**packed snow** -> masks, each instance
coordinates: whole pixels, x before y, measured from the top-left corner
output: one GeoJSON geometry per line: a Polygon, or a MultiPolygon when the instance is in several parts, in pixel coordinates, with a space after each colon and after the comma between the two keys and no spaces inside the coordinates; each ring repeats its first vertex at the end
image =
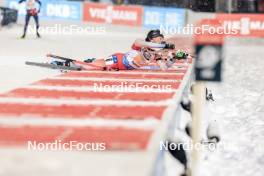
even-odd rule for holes
{"type": "MultiPolygon", "coordinates": [[[[217,121],[221,130],[221,141],[215,151],[206,151],[202,156],[200,167],[200,175],[205,176],[254,176],[262,176],[264,172],[264,116],[264,69],[263,49],[264,43],[262,40],[244,41],[229,39],[225,45],[225,53],[223,75],[223,82],[219,83],[207,83],[207,87],[212,90],[215,101],[206,103],[206,112],[204,120],[217,121]]],[[[52,70],[35,68],[23,65],[25,60],[43,61],[46,53],[55,53],[65,56],[78,58],[93,57],[103,57],[117,51],[126,51],[134,40],[135,38],[144,36],[146,30],[130,27],[118,27],[105,25],[106,33],[102,35],[72,36],[65,36],[43,35],[41,39],[36,39],[34,35],[31,35],[25,40],[18,39],[22,32],[22,27],[20,24],[7,28],[0,29],[1,46],[0,51],[0,77],[1,83],[0,92],[2,93],[17,87],[28,84],[34,81],[57,74],[59,72],[52,70]]],[[[69,152],[66,156],[64,152],[54,153],[40,153],[30,152],[23,149],[7,148],[0,148],[0,175],[18,176],[43,175],[67,175],[71,176],[76,175],[87,175],[88,170],[85,163],[88,159],[86,154],[82,152],[69,152]]],[[[173,175],[175,168],[182,169],[177,162],[171,161],[168,168],[167,175],[173,175]]],[[[106,170],[109,176],[117,176],[119,171],[113,170],[106,170]]],[[[102,169],[99,164],[92,167],[98,167],[98,170],[102,169]]],[[[47,21],[45,25],[54,24],[47,21]]],[[[89,24],[93,26],[99,26],[94,24],[89,24]]],[[[109,164],[114,166],[115,162],[109,164]]],[[[63,22],[62,25],[68,25],[63,22]]]]}

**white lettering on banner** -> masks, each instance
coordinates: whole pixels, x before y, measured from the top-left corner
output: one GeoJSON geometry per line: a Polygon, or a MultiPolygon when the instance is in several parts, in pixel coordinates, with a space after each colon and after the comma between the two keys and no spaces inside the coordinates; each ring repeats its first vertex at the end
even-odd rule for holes
{"type": "Polygon", "coordinates": [[[160,13],[155,11],[149,11],[145,12],[145,18],[146,16],[145,24],[148,25],[159,25],[160,23],[160,13]]]}
{"type": "Polygon", "coordinates": [[[108,6],[106,10],[106,11],[105,15],[106,13],[105,19],[107,23],[111,23],[113,18],[117,18],[118,17],[114,17],[113,12],[113,6],[108,6]]]}
{"type": "Polygon", "coordinates": [[[103,15],[101,14],[105,12],[103,10],[90,8],[89,10],[91,17],[94,17],[92,18],[97,17],[103,18],[102,17],[103,15]]]}
{"type": "Polygon", "coordinates": [[[242,18],[241,21],[241,34],[249,34],[250,32],[249,26],[250,22],[250,19],[248,18],[242,18]]]}
{"type": "Polygon", "coordinates": [[[122,10],[115,10],[114,11],[113,6],[108,6],[106,9],[92,8],[89,9],[90,16],[93,18],[95,18],[104,19],[106,22],[111,23],[113,19],[114,20],[122,20],[137,21],[137,12],[128,11],[122,10]]]}
{"type": "Polygon", "coordinates": [[[249,19],[251,18],[245,17],[243,17],[239,20],[234,21],[228,20],[224,21],[223,23],[225,27],[236,29],[240,30],[240,34],[245,35],[250,34],[250,30],[264,30],[264,19],[263,21],[257,20],[259,21],[253,20],[249,19]]]}
{"type": "Polygon", "coordinates": [[[264,30],[264,20],[263,22],[259,21],[252,21],[250,24],[250,28],[254,30],[264,30]]]}
{"type": "Polygon", "coordinates": [[[65,18],[70,17],[71,13],[70,11],[70,7],[67,5],[61,5],[47,4],[47,16],[55,16],[65,18]]]}
{"type": "Polygon", "coordinates": [[[174,26],[180,25],[178,23],[178,14],[176,13],[166,13],[165,18],[165,25],[174,26]]]}
{"type": "Polygon", "coordinates": [[[113,11],[112,12],[113,19],[120,19],[127,20],[127,19],[131,20],[136,21],[137,17],[137,15],[135,12],[119,11],[115,11],[117,10],[113,11]]]}

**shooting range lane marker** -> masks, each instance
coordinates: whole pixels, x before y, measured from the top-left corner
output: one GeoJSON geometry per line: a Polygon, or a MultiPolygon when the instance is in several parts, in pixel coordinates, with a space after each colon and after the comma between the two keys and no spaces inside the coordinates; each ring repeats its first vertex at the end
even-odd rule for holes
{"type": "Polygon", "coordinates": [[[63,90],[51,89],[46,89],[42,88],[38,89],[32,88],[28,87],[30,88],[19,88],[2,95],[0,93],[0,97],[27,98],[39,98],[62,99],[66,100],[71,99],[77,99],[81,100],[90,99],[111,100],[118,100],[149,101],[159,101],[166,100],[172,98],[172,97],[174,93],[170,92],[165,92],[152,94],[148,93],[136,92],[138,93],[124,92],[103,92],[85,91],[63,90]]]}
{"type": "Polygon", "coordinates": [[[187,69],[183,69],[185,70],[174,71],[173,73],[171,72],[166,72],[166,74],[162,74],[160,71],[158,75],[156,72],[136,72],[132,74],[131,74],[127,72],[117,71],[119,72],[110,72],[106,74],[104,73],[106,72],[96,72],[84,71],[78,72],[72,71],[65,74],[59,76],[66,77],[71,77],[69,76],[76,77],[84,77],[99,78],[97,77],[104,78],[116,78],[120,79],[122,78],[133,79],[131,78],[138,79],[142,78],[149,79],[174,79],[181,78],[180,76],[184,74],[185,74],[187,69]]]}
{"type": "Polygon", "coordinates": [[[175,93],[177,89],[171,88],[163,90],[156,89],[152,88],[144,89],[135,88],[123,89],[113,89],[107,90],[109,89],[95,90],[96,89],[92,86],[73,86],[68,86],[50,85],[45,85],[34,84],[30,85],[21,87],[23,88],[38,89],[52,90],[56,90],[61,91],[59,90],[66,91],[72,91],[91,92],[96,92],[94,93],[103,92],[107,92],[132,93],[143,93],[147,94],[154,93],[154,94],[161,93],[175,93]]]}
{"type": "Polygon", "coordinates": [[[151,81],[143,83],[142,82],[134,81],[130,81],[125,82],[119,81],[112,82],[114,81],[101,81],[93,80],[95,81],[83,80],[79,80],[63,79],[59,79],[53,78],[51,79],[44,79],[33,84],[36,85],[43,85],[62,86],[93,86],[97,85],[103,87],[109,87],[118,86],[125,87],[127,86],[139,88],[148,88],[161,89],[163,86],[165,90],[165,88],[168,87],[168,89],[172,89],[170,88],[176,89],[179,87],[180,83],[178,82],[168,82],[170,83],[165,82],[161,82],[151,81]]]}
{"type": "Polygon", "coordinates": [[[65,99],[59,99],[39,98],[33,98],[7,97],[0,97],[0,104],[5,103],[16,103],[20,104],[39,105],[52,105],[56,106],[69,105],[81,105],[79,106],[85,105],[89,105],[108,106],[127,106],[131,107],[136,106],[150,106],[154,107],[165,106],[171,103],[173,101],[169,99],[161,101],[141,101],[121,100],[111,100],[91,99],[80,100],[76,99],[68,99],[66,102],[65,99]]]}
{"type": "Polygon", "coordinates": [[[82,77],[64,76],[57,76],[59,77],[50,78],[53,79],[70,80],[90,81],[99,81],[104,82],[108,81],[119,82],[139,82],[143,83],[144,82],[166,82],[170,83],[170,82],[174,83],[176,82],[180,82],[183,76],[178,77],[178,79],[151,79],[147,78],[143,79],[133,78],[135,79],[127,78],[110,78],[92,77],[82,77]]]}
{"type": "Polygon", "coordinates": [[[166,75],[164,76],[171,75],[178,75],[178,74],[183,72],[184,74],[187,70],[189,65],[183,65],[179,66],[175,65],[175,69],[163,71],[161,70],[131,70],[127,71],[123,70],[115,71],[107,71],[91,70],[75,71],[71,71],[65,74],[77,74],[90,76],[99,75],[105,76],[110,75],[118,75],[122,76],[122,75],[126,76],[139,75],[137,76],[144,75],[148,75],[162,77],[160,76],[166,75]]]}
{"type": "Polygon", "coordinates": [[[71,141],[75,141],[79,143],[104,143],[106,146],[106,150],[144,150],[151,135],[153,130],[117,127],[116,128],[110,127],[91,127],[61,126],[22,126],[18,127],[12,126],[0,126],[0,131],[1,145],[12,146],[22,145],[23,146],[28,147],[28,142],[35,143],[53,143],[61,139],[60,136],[62,136],[66,131],[71,130],[71,132],[64,136],[63,141],[62,139],[61,144],[65,143],[69,143],[71,141]],[[14,136],[14,131],[17,133],[14,136]],[[88,135],[82,135],[84,134],[90,134],[88,135]]]}
{"type": "Polygon", "coordinates": [[[158,125],[160,121],[157,119],[152,118],[144,119],[117,119],[119,118],[113,119],[104,119],[103,117],[89,118],[74,118],[52,117],[46,117],[44,118],[40,116],[32,116],[24,115],[26,116],[21,116],[18,118],[15,116],[10,116],[6,117],[4,116],[0,116],[0,126],[12,127],[31,126],[45,126],[54,127],[58,126],[73,127],[100,127],[117,128],[117,127],[137,129],[148,129],[152,130],[158,125]]]}
{"type": "Polygon", "coordinates": [[[34,104],[12,103],[8,103],[4,102],[0,104],[0,115],[3,116],[18,116],[18,117],[27,115],[28,116],[43,116],[43,118],[48,117],[53,117],[76,118],[92,118],[101,117],[107,119],[146,119],[151,118],[160,119],[163,112],[166,106],[130,106],[124,105],[120,106],[112,105],[105,106],[93,105],[68,105],[64,104],[58,105],[52,105],[34,104]],[[100,108],[98,112],[94,113],[93,112],[96,108],[100,108]]]}

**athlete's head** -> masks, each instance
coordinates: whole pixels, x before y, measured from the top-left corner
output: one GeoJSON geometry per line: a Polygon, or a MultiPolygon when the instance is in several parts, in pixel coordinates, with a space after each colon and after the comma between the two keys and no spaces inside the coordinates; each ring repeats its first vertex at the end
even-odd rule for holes
{"type": "Polygon", "coordinates": [[[164,41],[164,37],[162,33],[161,33],[159,29],[155,29],[157,30],[153,30],[149,31],[145,40],[145,41],[149,42],[158,43],[162,43],[164,41]]]}

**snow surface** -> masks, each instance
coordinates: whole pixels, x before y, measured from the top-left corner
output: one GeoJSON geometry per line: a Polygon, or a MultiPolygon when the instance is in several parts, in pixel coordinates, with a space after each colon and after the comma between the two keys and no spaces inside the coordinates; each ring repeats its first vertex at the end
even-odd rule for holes
{"type": "Polygon", "coordinates": [[[220,126],[222,139],[217,150],[213,152],[211,152],[201,165],[201,175],[206,176],[237,176],[241,175],[246,176],[262,176],[264,173],[264,78],[263,74],[264,58],[263,59],[264,52],[263,48],[264,44],[264,40],[244,39],[227,39],[225,47],[225,54],[223,78],[223,82],[220,84],[207,84],[212,91],[216,101],[207,105],[207,116],[212,120],[216,120],[220,126]]]}
{"type": "MultiPolygon", "coordinates": [[[[199,176],[262,176],[264,172],[264,78],[263,74],[264,58],[263,59],[264,52],[263,48],[264,44],[264,39],[250,39],[228,38],[225,43],[224,50],[223,77],[223,82],[219,83],[206,83],[206,87],[212,90],[215,101],[206,102],[204,110],[203,137],[205,140],[205,131],[209,123],[217,123],[220,129],[221,140],[217,145],[215,150],[204,150],[201,155],[201,159],[199,165],[199,176]]],[[[183,172],[183,167],[179,162],[174,160],[168,153],[166,156],[167,175],[172,176],[179,175],[183,172]]],[[[190,138],[186,137],[181,131],[177,131],[175,135],[179,135],[183,142],[189,142],[190,138]]],[[[190,119],[190,113],[182,112],[185,125],[190,119]]],[[[190,157],[191,151],[187,151],[187,157],[190,157]]]]}
{"type": "MultiPolygon", "coordinates": [[[[53,27],[57,24],[63,27],[72,25],[76,25],[83,28],[87,27],[91,30],[95,30],[101,27],[104,32],[100,34],[91,32],[86,35],[79,35],[78,33],[74,33],[74,35],[55,35],[51,32],[47,32],[43,34],[41,39],[37,39],[34,34],[28,34],[25,40],[18,38],[22,35],[23,27],[23,19],[20,19],[18,25],[14,25],[9,27],[0,28],[0,37],[1,41],[0,54],[0,80],[4,80],[4,83],[0,87],[0,93],[2,93],[19,86],[26,85],[42,78],[48,77],[58,74],[58,71],[43,69],[27,66],[23,63],[28,60],[31,61],[47,61],[45,58],[46,54],[51,53],[67,57],[78,59],[82,59],[92,57],[106,57],[116,52],[125,52],[129,48],[136,38],[145,36],[146,31],[140,28],[132,27],[117,26],[81,23],[74,21],[66,22],[68,21],[55,21],[57,20],[49,21],[50,20],[41,21],[41,27],[53,27]]],[[[30,24],[34,25],[34,20],[31,19],[30,24]]]]}
{"type": "MultiPolygon", "coordinates": [[[[125,52],[129,48],[136,38],[140,38],[145,36],[146,31],[140,28],[82,23],[74,21],[41,21],[41,26],[47,27],[54,26],[54,24],[61,24],[62,26],[77,25],[80,27],[104,27],[105,33],[99,35],[89,34],[84,36],[80,35],[54,35],[50,33],[43,34],[41,39],[36,39],[36,35],[29,34],[25,40],[20,39],[23,29],[21,18],[18,25],[14,25],[10,27],[0,28],[0,39],[1,43],[0,52],[0,94],[18,87],[25,86],[35,81],[60,74],[59,70],[43,69],[35,67],[27,66],[23,63],[28,60],[33,61],[46,61],[45,54],[52,53],[68,57],[83,59],[87,57],[105,57],[116,52],[125,52]]],[[[0,176],[34,176],[38,175],[49,176],[65,176],[98,175],[113,176],[122,175],[122,173],[129,173],[126,175],[139,175],[140,170],[132,170],[128,164],[132,162],[134,167],[141,168],[142,162],[134,162],[141,155],[141,151],[137,154],[128,152],[128,154],[124,153],[120,155],[116,152],[80,152],[76,151],[66,152],[41,152],[29,150],[24,148],[6,147],[0,147],[0,176]],[[120,166],[117,170],[115,166],[120,166]]],[[[30,24],[34,24],[32,19],[30,24]]]]}
{"type": "MultiPolygon", "coordinates": [[[[222,139],[217,150],[212,152],[208,152],[203,155],[200,170],[202,176],[254,176],[262,176],[264,172],[264,100],[264,58],[263,41],[253,42],[248,41],[242,42],[239,40],[229,40],[226,45],[226,55],[224,63],[224,80],[221,84],[209,83],[207,85],[212,91],[216,102],[206,103],[207,115],[205,119],[216,120],[220,126],[222,139]]],[[[70,57],[78,58],[89,57],[103,57],[117,51],[123,52],[127,50],[136,37],[144,37],[145,31],[141,29],[132,27],[125,27],[105,26],[107,33],[103,35],[75,36],[65,36],[43,35],[42,39],[37,39],[32,35],[28,39],[22,40],[18,39],[22,31],[22,25],[16,25],[9,29],[7,28],[0,29],[0,37],[1,41],[0,54],[0,78],[1,82],[0,93],[6,92],[6,91],[58,73],[57,71],[46,69],[40,69],[23,65],[25,60],[43,61],[46,53],[54,53],[70,57]]],[[[62,152],[30,152],[22,149],[6,148],[0,148],[0,176],[20,176],[47,175],[51,176],[66,175],[72,176],[88,175],[89,171],[89,167],[98,167],[98,170],[103,170],[102,166],[98,165],[87,166],[86,163],[91,156],[84,152],[68,152],[67,155],[62,152]]],[[[173,170],[180,169],[173,160],[170,164],[167,175],[175,175],[173,170]]],[[[114,168],[111,170],[105,170],[106,175],[116,176],[120,174],[114,168]]],[[[123,163],[118,158],[110,164],[123,163]]],[[[50,21],[43,25],[52,25],[50,21]]],[[[67,25],[63,21],[62,25],[67,25]]],[[[88,25],[75,23],[79,25],[88,25]]]]}

